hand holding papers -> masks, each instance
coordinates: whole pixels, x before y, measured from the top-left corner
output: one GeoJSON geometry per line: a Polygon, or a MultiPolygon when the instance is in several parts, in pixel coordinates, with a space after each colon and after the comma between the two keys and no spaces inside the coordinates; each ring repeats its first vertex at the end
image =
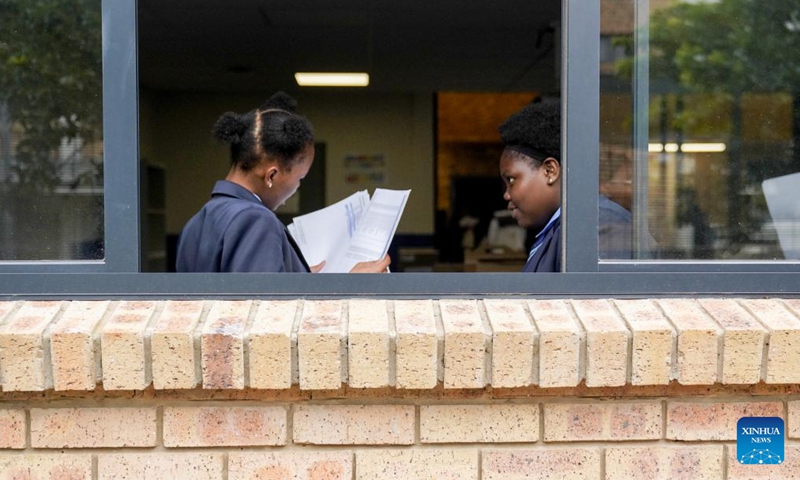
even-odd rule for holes
{"type": "Polygon", "coordinates": [[[381,259],[387,252],[411,190],[398,190],[376,189],[371,200],[366,190],[360,191],[347,198],[320,210],[293,219],[294,221],[288,228],[310,266],[327,261],[321,273],[347,273],[359,262],[381,259]]]}

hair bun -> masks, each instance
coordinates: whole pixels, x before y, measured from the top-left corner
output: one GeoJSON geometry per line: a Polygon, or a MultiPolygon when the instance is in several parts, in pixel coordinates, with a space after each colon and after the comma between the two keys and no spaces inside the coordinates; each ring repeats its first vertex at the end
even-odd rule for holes
{"type": "Polygon", "coordinates": [[[249,128],[242,116],[233,112],[225,112],[216,122],[212,130],[213,136],[223,142],[234,144],[240,143],[249,128]]]}
{"type": "Polygon", "coordinates": [[[279,109],[294,113],[297,107],[297,103],[295,99],[290,96],[283,91],[279,91],[272,96],[261,105],[260,110],[275,109],[279,109]]]}
{"type": "Polygon", "coordinates": [[[307,135],[309,131],[308,123],[302,120],[304,119],[294,117],[296,118],[288,118],[283,124],[283,129],[284,133],[288,135],[289,138],[301,138],[307,135]]]}

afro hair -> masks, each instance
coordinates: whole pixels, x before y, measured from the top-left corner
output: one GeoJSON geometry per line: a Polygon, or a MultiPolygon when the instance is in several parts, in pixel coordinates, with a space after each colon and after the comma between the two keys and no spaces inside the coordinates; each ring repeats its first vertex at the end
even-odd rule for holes
{"type": "Polygon", "coordinates": [[[561,109],[558,101],[536,101],[529,104],[519,111],[511,115],[499,128],[502,141],[507,146],[517,146],[541,152],[560,161],[560,151],[561,109]]]}

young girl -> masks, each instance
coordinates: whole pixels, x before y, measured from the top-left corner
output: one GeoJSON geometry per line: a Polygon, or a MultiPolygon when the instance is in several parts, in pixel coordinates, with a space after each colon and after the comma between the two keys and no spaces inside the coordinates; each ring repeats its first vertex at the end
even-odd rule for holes
{"type": "MultiPolygon", "coordinates": [[[[499,160],[500,174],[506,186],[504,197],[513,216],[519,225],[536,234],[523,272],[561,272],[561,222],[560,105],[554,102],[541,102],[530,104],[507,119],[499,129],[505,148],[499,160]]],[[[599,252],[601,258],[631,259],[631,213],[605,197],[600,196],[598,201],[599,207],[599,252]]]]}
{"type": "MultiPolygon", "coordinates": [[[[257,109],[242,115],[231,112],[223,114],[214,125],[213,134],[218,140],[230,144],[231,165],[227,178],[216,183],[209,200],[198,213],[191,218],[181,233],[177,254],[177,272],[318,272],[324,264],[309,267],[291,236],[273,211],[293,195],[311,167],[314,156],[313,129],[309,121],[295,113],[296,102],[283,92],[278,92],[257,109]]],[[[389,264],[389,256],[378,260],[357,264],[350,272],[371,273],[382,273],[389,264]]]]}

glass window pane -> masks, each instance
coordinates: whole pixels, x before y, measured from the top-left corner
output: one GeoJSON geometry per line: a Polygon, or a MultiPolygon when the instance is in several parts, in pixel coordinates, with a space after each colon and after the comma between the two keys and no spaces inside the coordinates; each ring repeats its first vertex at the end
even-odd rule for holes
{"type": "Polygon", "coordinates": [[[754,1],[750,0],[602,0],[601,132],[600,191],[633,212],[635,257],[674,260],[766,260],[797,258],[800,241],[800,176],[777,179],[800,171],[800,75],[800,8],[795,0],[754,1]]]}
{"type": "Polygon", "coordinates": [[[502,0],[493,2],[395,2],[314,0],[262,2],[247,0],[201,2],[194,9],[158,0],[138,0],[140,151],[143,165],[161,165],[165,182],[159,187],[142,177],[146,200],[156,189],[163,197],[163,208],[147,207],[143,266],[149,270],[175,270],[176,246],[183,227],[205,204],[216,181],[225,178],[230,168],[230,148],[212,139],[211,128],[223,112],[248,113],[279,89],[297,99],[299,112],[314,125],[316,159],[293,200],[275,212],[283,222],[341,200],[359,190],[412,189],[390,250],[393,272],[521,271],[533,238],[508,215],[498,164],[503,147],[498,128],[506,118],[537,97],[560,98],[559,66],[561,1],[502,0]],[[367,87],[309,87],[296,84],[296,72],[368,72],[370,81],[367,87]],[[352,158],[381,159],[361,165],[352,158]]]}
{"type": "Polygon", "coordinates": [[[101,0],[0,0],[3,36],[0,40],[0,225],[0,260],[79,260],[103,258],[103,174],[101,0]]]}

